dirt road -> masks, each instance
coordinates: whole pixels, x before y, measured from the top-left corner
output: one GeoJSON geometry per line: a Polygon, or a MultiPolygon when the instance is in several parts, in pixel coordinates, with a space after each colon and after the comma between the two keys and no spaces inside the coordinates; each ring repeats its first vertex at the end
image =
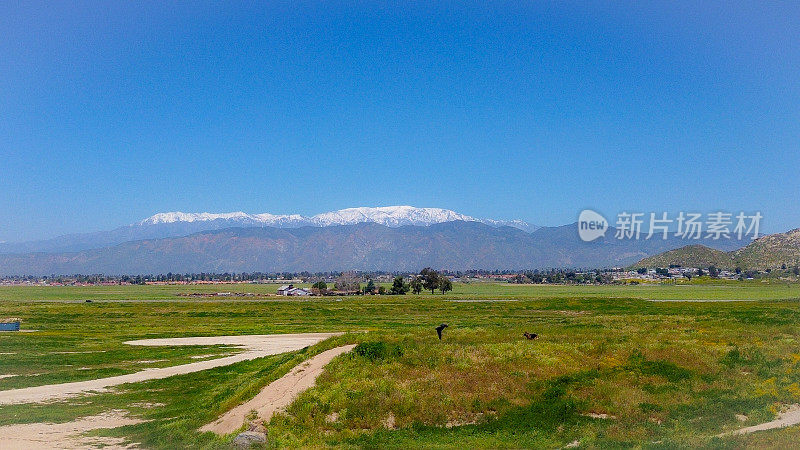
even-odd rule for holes
{"type": "Polygon", "coordinates": [[[7,450],[72,449],[84,449],[101,447],[105,449],[116,449],[127,448],[122,439],[107,437],[91,437],[81,436],[81,434],[92,430],[104,428],[112,428],[139,423],[143,420],[128,417],[125,411],[114,410],[94,416],[84,417],[71,422],[55,424],[51,423],[37,423],[0,426],[0,449],[7,450]]]}
{"type": "Polygon", "coordinates": [[[250,412],[256,410],[258,418],[268,422],[275,412],[289,405],[302,392],[314,386],[316,379],[323,371],[325,366],[334,358],[353,349],[356,345],[347,345],[325,351],[294,368],[287,374],[263,388],[261,392],[249,401],[238,406],[229,411],[217,420],[202,427],[200,431],[211,431],[222,435],[234,432],[242,426],[246,417],[250,412]]]}
{"type": "Polygon", "coordinates": [[[102,392],[113,386],[123,384],[163,378],[225,366],[239,362],[301,349],[342,333],[306,333],[300,334],[255,335],[235,336],[197,337],[127,341],[128,345],[151,346],[212,345],[228,345],[246,348],[244,352],[231,356],[170,367],[146,369],[135,373],[112,377],[83,381],[0,391],[0,405],[27,403],[34,403],[67,398],[89,392],[102,392]]]}

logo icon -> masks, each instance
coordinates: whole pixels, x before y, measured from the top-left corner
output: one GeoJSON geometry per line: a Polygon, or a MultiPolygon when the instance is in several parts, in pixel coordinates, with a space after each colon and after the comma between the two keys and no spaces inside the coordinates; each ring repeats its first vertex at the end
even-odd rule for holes
{"type": "Polygon", "coordinates": [[[609,227],[607,220],[600,214],[592,210],[582,210],[579,216],[578,223],[578,230],[579,236],[583,241],[588,242],[592,241],[602,236],[603,238],[609,227]]]}

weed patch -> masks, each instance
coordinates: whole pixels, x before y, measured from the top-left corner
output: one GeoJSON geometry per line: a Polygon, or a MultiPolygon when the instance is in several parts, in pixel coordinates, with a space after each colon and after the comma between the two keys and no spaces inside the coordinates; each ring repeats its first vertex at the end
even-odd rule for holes
{"type": "Polygon", "coordinates": [[[625,369],[641,375],[651,375],[662,376],[670,382],[675,383],[692,378],[692,373],[689,369],[683,368],[669,361],[657,360],[648,360],[640,351],[635,350],[628,359],[628,363],[625,367],[625,369]]]}
{"type": "Polygon", "coordinates": [[[353,353],[357,356],[372,361],[383,361],[391,359],[398,358],[403,356],[403,349],[399,345],[382,341],[373,341],[369,342],[364,342],[360,343],[354,348],[353,353]]]}

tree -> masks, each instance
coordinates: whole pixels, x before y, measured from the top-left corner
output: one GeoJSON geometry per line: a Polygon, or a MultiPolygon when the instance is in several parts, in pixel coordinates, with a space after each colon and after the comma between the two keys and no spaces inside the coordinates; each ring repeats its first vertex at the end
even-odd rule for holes
{"type": "Polygon", "coordinates": [[[713,265],[709,267],[708,270],[709,275],[713,278],[718,278],[719,276],[719,269],[718,269],[713,265]]]}
{"type": "Polygon", "coordinates": [[[442,294],[444,294],[448,291],[450,291],[453,289],[453,285],[450,279],[446,277],[441,277],[439,284],[439,290],[440,290],[442,294]]]}
{"type": "Polygon", "coordinates": [[[369,279],[367,284],[364,288],[363,292],[365,293],[363,294],[371,294],[375,292],[376,291],[376,287],[373,281],[374,280],[369,279]]]}
{"type": "Polygon", "coordinates": [[[327,289],[327,285],[326,282],[322,281],[318,281],[311,286],[313,289],[317,289],[321,291],[327,289]]]}
{"type": "Polygon", "coordinates": [[[698,268],[697,271],[697,276],[700,277],[704,276],[705,274],[705,273],[702,268],[698,268]]]}
{"type": "Polygon", "coordinates": [[[426,290],[430,290],[433,295],[439,287],[440,281],[440,277],[439,273],[434,270],[430,268],[425,268],[419,273],[423,280],[423,286],[426,290]]]}
{"type": "Polygon", "coordinates": [[[344,273],[335,280],[334,288],[339,291],[360,291],[359,277],[352,273],[344,273]]]}
{"type": "Polygon", "coordinates": [[[392,286],[389,293],[396,295],[402,295],[406,294],[409,290],[409,285],[407,284],[402,276],[398,276],[394,278],[392,286]]]}
{"type": "Polygon", "coordinates": [[[637,269],[637,273],[640,274],[646,274],[647,272],[647,268],[643,267],[637,269]]]}
{"type": "Polygon", "coordinates": [[[423,289],[423,281],[421,276],[415,276],[410,283],[409,286],[412,292],[416,295],[420,294],[423,289]]]}

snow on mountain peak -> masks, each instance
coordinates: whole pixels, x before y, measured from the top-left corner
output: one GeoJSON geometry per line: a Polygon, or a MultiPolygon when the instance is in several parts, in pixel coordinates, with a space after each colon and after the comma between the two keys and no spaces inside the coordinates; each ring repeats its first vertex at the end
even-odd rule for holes
{"type": "Polygon", "coordinates": [[[360,223],[376,223],[391,227],[397,227],[407,225],[426,226],[434,224],[455,221],[466,221],[479,222],[494,226],[510,226],[532,232],[536,227],[520,220],[508,221],[501,221],[489,219],[479,219],[450,210],[438,208],[421,208],[404,205],[402,206],[348,208],[319,214],[309,217],[296,214],[288,215],[276,215],[265,213],[252,215],[240,211],[229,213],[200,213],[168,212],[156,214],[140,222],[140,226],[186,222],[207,222],[218,221],[230,226],[263,226],[286,227],[348,225],[360,223]]]}
{"type": "Polygon", "coordinates": [[[240,211],[236,212],[218,214],[212,213],[187,213],[176,211],[172,212],[159,213],[149,217],[140,222],[141,225],[170,223],[181,222],[186,222],[209,221],[220,219],[227,220],[232,220],[248,218],[252,216],[240,211]]]}
{"type": "Polygon", "coordinates": [[[353,224],[367,222],[372,222],[390,226],[417,225],[427,225],[458,220],[473,221],[477,219],[448,210],[436,208],[418,208],[410,206],[391,206],[387,207],[366,207],[350,208],[319,214],[310,218],[312,222],[321,226],[353,224]]]}

